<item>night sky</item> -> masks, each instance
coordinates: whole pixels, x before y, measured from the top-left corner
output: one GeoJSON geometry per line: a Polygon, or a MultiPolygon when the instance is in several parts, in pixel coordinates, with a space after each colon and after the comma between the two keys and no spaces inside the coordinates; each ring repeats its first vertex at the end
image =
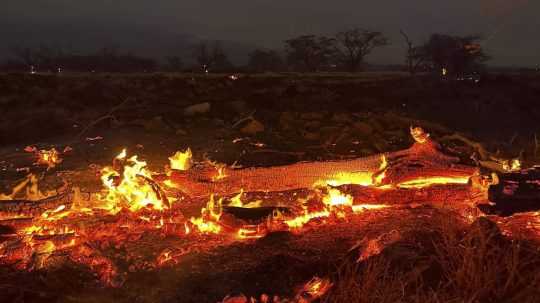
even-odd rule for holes
{"type": "Polygon", "coordinates": [[[403,63],[404,44],[398,30],[402,28],[417,42],[425,41],[432,32],[455,34],[480,34],[489,38],[483,45],[493,57],[491,65],[532,66],[540,63],[540,39],[538,33],[540,26],[540,1],[534,0],[340,0],[331,1],[325,0],[160,0],[97,0],[87,1],[65,0],[14,0],[0,6],[0,33],[2,40],[0,47],[0,58],[9,54],[9,48],[16,45],[33,45],[44,44],[60,46],[78,51],[93,50],[106,46],[132,51],[144,55],[159,57],[185,53],[186,47],[198,39],[217,39],[226,41],[233,60],[237,61],[254,47],[282,48],[282,41],[292,36],[310,33],[330,34],[350,26],[357,26],[383,31],[391,40],[392,44],[369,57],[369,61],[376,63],[403,63]]]}

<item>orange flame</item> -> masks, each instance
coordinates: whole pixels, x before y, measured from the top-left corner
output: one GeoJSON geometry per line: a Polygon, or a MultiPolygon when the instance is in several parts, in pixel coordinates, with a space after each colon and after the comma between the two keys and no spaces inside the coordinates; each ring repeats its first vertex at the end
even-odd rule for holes
{"type": "Polygon", "coordinates": [[[222,198],[215,202],[214,195],[211,195],[206,207],[202,208],[201,213],[201,217],[197,218],[192,217],[190,220],[191,223],[196,226],[199,231],[204,234],[208,234],[212,233],[216,234],[221,232],[221,227],[218,223],[221,217],[222,213],[222,198]]]}
{"type": "Polygon", "coordinates": [[[115,212],[124,207],[132,211],[136,211],[142,208],[149,207],[160,210],[164,210],[164,198],[150,182],[152,179],[152,173],[146,168],[147,163],[143,161],[139,161],[135,155],[126,160],[126,152],[124,149],[115,159],[124,160],[123,172],[120,172],[111,167],[105,167],[102,171],[101,179],[108,193],[104,198],[107,204],[105,208],[115,212]]]}
{"type": "Polygon", "coordinates": [[[187,150],[183,152],[179,151],[176,152],[173,156],[169,157],[170,165],[171,169],[184,171],[190,169],[192,165],[192,152],[190,148],[187,149],[187,150]]]}

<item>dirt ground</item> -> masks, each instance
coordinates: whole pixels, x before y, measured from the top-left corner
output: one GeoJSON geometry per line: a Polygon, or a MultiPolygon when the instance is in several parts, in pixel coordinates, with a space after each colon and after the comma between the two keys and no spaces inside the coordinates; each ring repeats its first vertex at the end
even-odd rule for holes
{"type": "MultiPolygon", "coordinates": [[[[240,75],[237,81],[226,75],[201,76],[185,75],[84,75],[62,76],[36,75],[0,75],[0,107],[4,115],[0,125],[0,192],[5,192],[30,171],[44,177],[41,186],[55,188],[65,176],[84,192],[96,192],[102,187],[95,171],[108,164],[124,148],[148,162],[151,169],[161,170],[174,152],[191,147],[196,161],[209,160],[246,167],[278,165],[310,160],[345,159],[402,149],[410,146],[409,125],[420,125],[436,139],[459,132],[479,142],[492,153],[509,158],[519,157],[527,166],[538,162],[536,135],[540,116],[540,77],[499,75],[484,79],[479,83],[441,82],[426,78],[409,79],[401,74],[361,76],[240,75]],[[27,145],[62,150],[67,146],[73,149],[59,166],[49,171],[34,165],[32,155],[24,150],[27,145]]],[[[420,207],[406,207],[363,214],[337,224],[327,225],[313,223],[303,233],[277,232],[257,240],[237,241],[208,235],[189,240],[148,234],[111,252],[121,255],[131,250],[146,252],[151,259],[164,248],[185,246],[187,240],[207,243],[202,249],[185,254],[179,263],[167,267],[129,270],[126,263],[118,266],[125,269],[123,286],[118,288],[105,287],[86,269],[76,264],[59,263],[58,267],[26,273],[5,268],[0,269],[0,287],[4,302],[218,302],[227,295],[241,292],[246,295],[257,297],[264,293],[285,297],[293,295],[297,287],[314,276],[331,277],[332,281],[347,281],[340,274],[343,266],[358,258],[358,243],[399,234],[400,239],[385,249],[383,255],[392,260],[401,259],[403,264],[411,264],[437,253],[425,243],[429,238],[438,239],[441,222],[454,222],[456,234],[463,235],[476,226],[449,210],[420,207]]],[[[499,224],[497,236],[505,234],[535,248],[537,219],[532,213],[510,219],[489,218],[499,224]]],[[[454,152],[470,165],[471,146],[441,141],[447,150],[454,152]]],[[[334,298],[326,298],[330,302],[383,302],[379,296],[366,301],[345,299],[344,284],[336,283],[334,298]]],[[[443,281],[444,271],[438,271],[432,263],[422,273],[423,278],[443,281]]],[[[511,302],[520,296],[506,294],[499,302],[511,302]]],[[[198,212],[202,204],[194,204],[188,212],[198,212]]],[[[472,296],[479,300],[494,296],[490,294],[472,296]]],[[[450,302],[452,298],[440,296],[440,302],[450,302]]],[[[401,300],[412,302],[411,296],[401,300]]]]}

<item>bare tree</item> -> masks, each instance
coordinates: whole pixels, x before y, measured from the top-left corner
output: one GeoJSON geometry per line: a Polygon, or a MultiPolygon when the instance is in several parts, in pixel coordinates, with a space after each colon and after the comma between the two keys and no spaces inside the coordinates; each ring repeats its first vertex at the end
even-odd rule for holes
{"type": "Polygon", "coordinates": [[[37,59],[35,53],[35,51],[29,47],[25,47],[17,46],[11,48],[11,52],[17,61],[18,61],[25,65],[29,68],[33,66],[37,65],[37,59]]]}
{"type": "Polygon", "coordinates": [[[304,35],[291,39],[285,41],[288,62],[298,69],[307,71],[314,72],[320,69],[331,61],[335,53],[335,39],[322,36],[308,35],[304,35]]]}
{"type": "Polygon", "coordinates": [[[194,49],[194,55],[197,62],[201,68],[204,72],[208,72],[211,70],[224,70],[228,69],[232,67],[232,65],[228,58],[219,41],[214,41],[212,47],[209,46],[209,42],[205,41],[202,41],[196,45],[194,49]]]}
{"type": "Polygon", "coordinates": [[[353,28],[348,30],[343,31],[336,34],[338,58],[344,66],[345,65],[348,70],[352,72],[359,70],[366,56],[370,54],[375,48],[384,46],[389,44],[388,40],[381,32],[373,31],[357,28],[353,28]]]}
{"type": "Polygon", "coordinates": [[[426,61],[427,56],[425,50],[422,46],[414,46],[413,42],[412,42],[407,34],[402,30],[399,31],[404,38],[407,46],[406,61],[407,69],[410,74],[413,75],[417,72],[419,67],[426,61]]]}

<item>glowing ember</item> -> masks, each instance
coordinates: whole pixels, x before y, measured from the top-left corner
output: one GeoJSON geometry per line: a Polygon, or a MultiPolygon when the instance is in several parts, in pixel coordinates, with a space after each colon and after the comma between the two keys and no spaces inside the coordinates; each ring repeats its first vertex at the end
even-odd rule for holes
{"type": "Polygon", "coordinates": [[[389,205],[379,204],[357,204],[359,205],[354,205],[353,204],[352,209],[354,213],[359,213],[370,210],[376,210],[388,208],[390,207],[389,205]]]}
{"type": "Polygon", "coordinates": [[[331,207],[334,206],[352,206],[353,202],[353,197],[349,195],[346,195],[342,193],[337,189],[333,188],[329,188],[327,196],[323,197],[323,202],[327,205],[331,207]]]}
{"type": "Polygon", "coordinates": [[[262,203],[262,201],[260,200],[249,202],[245,204],[242,200],[242,197],[244,193],[244,192],[243,188],[237,195],[230,199],[228,206],[233,207],[252,208],[260,207],[262,203]]]}
{"type": "Polygon", "coordinates": [[[380,164],[377,172],[365,171],[361,171],[352,173],[348,173],[340,172],[338,173],[330,179],[323,182],[319,182],[315,185],[323,185],[338,186],[347,184],[351,184],[365,186],[373,186],[381,183],[381,182],[384,177],[384,171],[387,167],[388,163],[385,156],[382,154],[380,164]]]}
{"type": "Polygon", "coordinates": [[[421,127],[411,127],[410,130],[411,135],[415,141],[422,144],[427,142],[430,136],[430,134],[425,132],[421,127]]]}
{"type": "Polygon", "coordinates": [[[517,171],[521,169],[521,163],[519,159],[514,159],[509,162],[510,161],[503,161],[502,165],[504,170],[510,172],[512,172],[517,171]]]}
{"type": "Polygon", "coordinates": [[[321,297],[331,288],[333,284],[331,283],[329,279],[324,278],[314,277],[308,282],[304,286],[301,291],[297,296],[298,299],[302,298],[302,299],[306,300],[302,302],[310,302],[321,297]]]}
{"type": "Polygon", "coordinates": [[[217,174],[217,175],[212,178],[214,182],[215,181],[218,181],[223,179],[227,177],[226,172],[226,165],[222,164],[214,163],[212,163],[215,168],[216,168],[217,174]]]}
{"type": "Polygon", "coordinates": [[[262,229],[260,225],[246,225],[248,226],[244,226],[237,231],[237,237],[240,239],[255,239],[260,238],[266,235],[266,230],[262,229]]]}
{"type": "Polygon", "coordinates": [[[420,178],[398,184],[397,187],[402,188],[422,188],[434,185],[455,184],[468,184],[469,180],[469,177],[427,177],[425,178],[420,178]]]}
{"type": "MultiPolygon", "coordinates": [[[[62,160],[58,151],[54,148],[53,148],[49,150],[38,150],[36,147],[28,146],[24,149],[27,153],[28,152],[34,153],[37,159],[36,164],[40,165],[44,165],[48,167],[48,169],[54,168],[55,167],[62,162],[62,160]]],[[[65,150],[69,151],[69,149],[65,150]]]]}

